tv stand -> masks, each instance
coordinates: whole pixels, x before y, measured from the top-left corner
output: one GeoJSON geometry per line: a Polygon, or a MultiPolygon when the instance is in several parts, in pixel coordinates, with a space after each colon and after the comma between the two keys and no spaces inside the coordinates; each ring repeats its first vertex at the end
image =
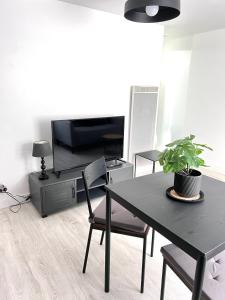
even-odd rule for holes
{"type": "MultiPolygon", "coordinates": [[[[31,201],[43,218],[52,213],[75,206],[82,201],[86,200],[82,175],[83,167],[66,172],[60,172],[54,173],[53,170],[47,170],[47,174],[49,175],[49,179],[43,181],[39,180],[40,172],[34,172],[29,175],[29,182],[31,197],[31,201]]],[[[107,175],[110,183],[114,183],[133,178],[133,164],[121,160],[117,160],[117,164],[114,160],[113,166],[107,164],[107,175]]],[[[105,190],[101,187],[105,187],[105,180],[104,181],[101,177],[92,184],[90,192],[90,197],[93,198],[99,197],[105,195],[105,190]]]]}

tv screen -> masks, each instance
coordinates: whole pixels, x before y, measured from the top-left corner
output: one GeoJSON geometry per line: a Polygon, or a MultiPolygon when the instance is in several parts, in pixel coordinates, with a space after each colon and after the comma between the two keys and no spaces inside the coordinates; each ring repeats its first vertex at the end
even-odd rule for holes
{"type": "Polygon", "coordinates": [[[84,119],[64,120],[60,120],[52,121],[52,134],[53,156],[54,171],[57,172],[89,164],[103,155],[108,160],[119,159],[123,157],[124,127],[124,116],[119,116],[117,117],[108,117],[84,119]]]}

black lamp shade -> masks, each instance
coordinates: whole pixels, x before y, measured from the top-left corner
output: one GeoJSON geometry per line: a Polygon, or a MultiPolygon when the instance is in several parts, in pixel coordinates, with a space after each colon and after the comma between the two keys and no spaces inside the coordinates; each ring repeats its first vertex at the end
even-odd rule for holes
{"type": "Polygon", "coordinates": [[[32,156],[35,157],[45,157],[50,155],[51,154],[51,150],[50,145],[48,141],[37,141],[33,143],[33,149],[32,156]]]}
{"type": "Polygon", "coordinates": [[[180,0],[128,0],[125,4],[125,8],[124,17],[129,20],[131,21],[145,23],[150,23],[166,21],[173,19],[180,15],[180,0]],[[157,14],[154,16],[149,16],[146,12],[146,6],[159,6],[159,10],[157,14]]]}

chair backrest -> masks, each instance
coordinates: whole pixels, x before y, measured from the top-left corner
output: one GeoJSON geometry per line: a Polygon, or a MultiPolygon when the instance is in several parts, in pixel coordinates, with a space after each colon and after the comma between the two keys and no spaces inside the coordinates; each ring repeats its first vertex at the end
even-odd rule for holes
{"type": "Polygon", "coordinates": [[[93,162],[86,167],[82,173],[84,184],[86,196],[88,206],[89,214],[89,219],[90,221],[93,220],[94,216],[91,205],[90,197],[89,193],[89,189],[94,182],[101,177],[104,177],[106,185],[107,183],[108,185],[108,181],[106,167],[105,159],[106,158],[102,157],[101,158],[93,162]]]}

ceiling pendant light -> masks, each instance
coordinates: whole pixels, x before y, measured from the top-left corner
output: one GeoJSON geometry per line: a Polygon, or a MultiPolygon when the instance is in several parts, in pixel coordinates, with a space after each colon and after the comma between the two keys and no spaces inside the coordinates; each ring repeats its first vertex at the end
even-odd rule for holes
{"type": "Polygon", "coordinates": [[[125,4],[125,8],[124,17],[129,20],[131,21],[145,23],[150,23],[166,21],[173,19],[180,15],[180,0],[128,0],[125,4]]]}
{"type": "Polygon", "coordinates": [[[149,5],[147,6],[146,6],[145,10],[147,15],[151,17],[156,16],[159,10],[159,6],[157,5],[149,5]]]}

